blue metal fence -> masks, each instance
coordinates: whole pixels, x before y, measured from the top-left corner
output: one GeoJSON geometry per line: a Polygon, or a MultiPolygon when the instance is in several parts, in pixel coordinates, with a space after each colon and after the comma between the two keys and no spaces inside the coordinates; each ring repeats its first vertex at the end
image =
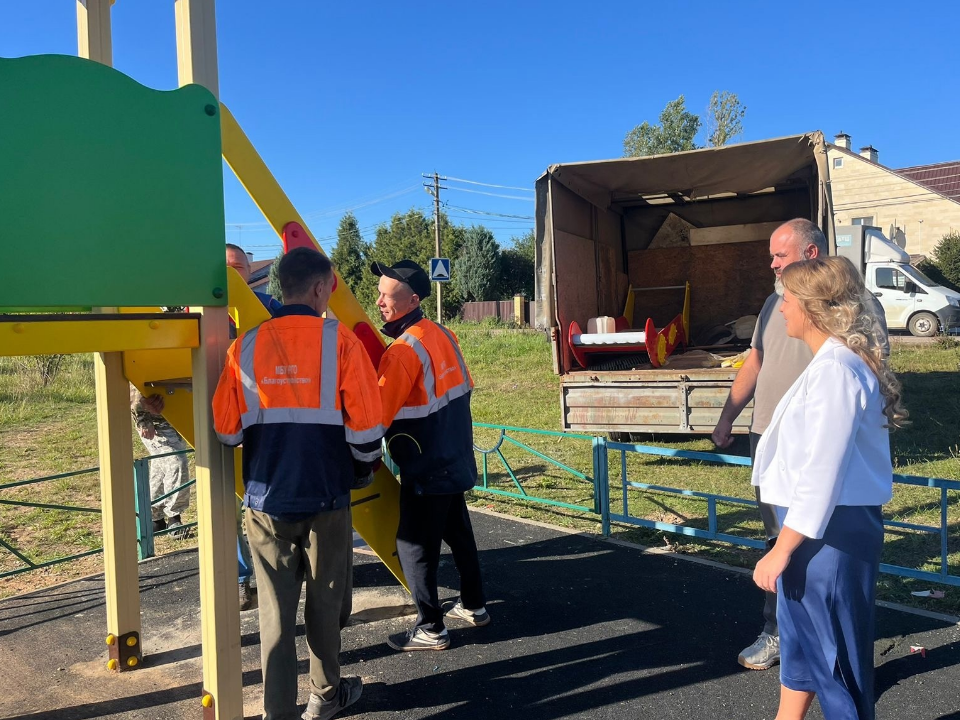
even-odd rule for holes
{"type": "MultiPolygon", "coordinates": [[[[737,535],[720,530],[717,505],[735,505],[756,508],[756,500],[634,481],[629,478],[627,456],[634,454],[738,466],[751,466],[749,458],[725,454],[684,450],[610,441],[606,438],[475,422],[475,428],[495,431],[496,439],[490,447],[474,447],[480,458],[480,479],[475,491],[598,515],[603,535],[610,536],[613,523],[649,528],[671,533],[758,549],[765,548],[764,538],[737,535]],[[570,478],[573,488],[589,493],[591,504],[579,504],[536,495],[528,490],[515,467],[503,452],[505,446],[518,449],[557,468],[570,478]],[[665,494],[704,500],[707,506],[706,528],[666,522],[630,515],[629,496],[631,491],[665,494]],[[592,451],[592,475],[582,472],[538,449],[516,436],[553,437],[567,441],[590,443],[592,451]],[[619,453],[619,514],[612,509],[610,453],[619,453]],[[493,487],[490,460],[499,464],[509,478],[511,490],[493,487]]],[[[948,519],[949,493],[960,493],[960,481],[896,474],[894,483],[929,488],[939,492],[939,525],[931,525],[885,520],[886,528],[938,535],[939,541],[939,572],[884,563],[879,567],[884,573],[960,587],[960,576],[949,571],[948,519]]],[[[180,488],[151,500],[149,484],[149,461],[171,455],[193,452],[189,450],[142,458],[134,463],[138,534],[138,555],[142,559],[155,554],[155,536],[188,532],[196,521],[154,533],[150,508],[170,495],[197,482],[192,479],[180,488]]],[[[0,536],[0,545],[23,563],[22,567],[0,573],[1,578],[99,553],[101,548],[42,562],[33,561],[26,552],[0,536]]],[[[99,509],[68,505],[1,499],[0,504],[74,512],[99,513],[99,509]]],[[[1,490],[98,472],[97,467],[0,485],[1,490]]]]}

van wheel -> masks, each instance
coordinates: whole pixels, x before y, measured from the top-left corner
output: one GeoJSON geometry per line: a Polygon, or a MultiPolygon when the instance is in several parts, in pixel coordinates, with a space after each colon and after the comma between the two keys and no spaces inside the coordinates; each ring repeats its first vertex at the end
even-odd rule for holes
{"type": "Polygon", "coordinates": [[[939,328],[938,320],[935,315],[925,312],[919,312],[910,319],[908,326],[909,331],[912,335],[920,337],[931,337],[935,336],[939,328]]]}

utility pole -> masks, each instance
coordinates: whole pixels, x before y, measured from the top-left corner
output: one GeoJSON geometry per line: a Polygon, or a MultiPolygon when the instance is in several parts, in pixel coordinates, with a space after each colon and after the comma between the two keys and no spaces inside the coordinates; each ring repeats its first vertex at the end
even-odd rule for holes
{"type": "MultiPolygon", "coordinates": [[[[435,171],[432,175],[424,174],[421,176],[427,179],[432,179],[432,185],[424,182],[424,187],[428,193],[432,195],[434,199],[435,243],[435,257],[441,257],[440,203],[439,194],[441,189],[446,189],[439,185],[441,178],[435,171]]],[[[442,293],[442,282],[436,282],[437,310],[437,322],[442,324],[443,318],[442,293]]]]}
{"type": "MultiPolygon", "coordinates": [[[[435,233],[435,257],[442,257],[441,252],[440,217],[440,207],[439,194],[440,190],[439,181],[439,176],[437,172],[433,173],[434,189],[433,193],[434,197],[435,233]]],[[[442,283],[438,281],[436,284],[437,306],[437,320],[438,324],[442,324],[443,320],[442,293],[442,283]]]]}

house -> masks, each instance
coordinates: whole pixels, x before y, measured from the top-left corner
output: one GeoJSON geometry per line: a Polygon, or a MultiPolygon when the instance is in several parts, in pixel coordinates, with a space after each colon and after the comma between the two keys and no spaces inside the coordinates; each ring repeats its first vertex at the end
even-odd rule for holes
{"type": "Polygon", "coordinates": [[[960,161],[896,169],[888,168],[880,163],[878,150],[869,145],[854,153],[850,135],[840,132],[832,143],[828,143],[829,183],[833,206],[835,225],[870,225],[880,227],[884,233],[911,254],[929,256],[943,236],[952,231],[960,231],[960,161]]]}
{"type": "Polygon", "coordinates": [[[250,288],[257,292],[268,293],[269,276],[271,268],[275,259],[252,261],[250,262],[251,272],[248,284],[250,288]]]}

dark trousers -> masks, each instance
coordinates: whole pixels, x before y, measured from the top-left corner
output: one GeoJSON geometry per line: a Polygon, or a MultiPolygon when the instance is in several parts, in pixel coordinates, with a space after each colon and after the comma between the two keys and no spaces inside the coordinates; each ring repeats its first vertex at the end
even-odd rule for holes
{"type": "Polygon", "coordinates": [[[397,537],[398,557],[418,612],[416,626],[432,632],[441,632],[444,628],[443,615],[438,596],[437,578],[442,542],[446,542],[450,549],[460,576],[460,599],[465,609],[476,610],[485,606],[477,548],[463,493],[436,495],[417,495],[413,489],[403,485],[400,500],[400,516],[397,537]]]}
{"type": "MultiPolygon", "coordinates": [[[[775,506],[761,502],[759,487],[755,487],[755,491],[759,509],[765,532],[765,536],[768,550],[773,547],[780,532],[780,524],[775,506]]],[[[764,624],[763,632],[776,636],[779,634],[777,618],[777,593],[765,592],[765,598],[763,610],[764,624]]],[[[751,461],[755,461],[756,448],[762,435],[750,432],[749,436],[751,461]]]]}

